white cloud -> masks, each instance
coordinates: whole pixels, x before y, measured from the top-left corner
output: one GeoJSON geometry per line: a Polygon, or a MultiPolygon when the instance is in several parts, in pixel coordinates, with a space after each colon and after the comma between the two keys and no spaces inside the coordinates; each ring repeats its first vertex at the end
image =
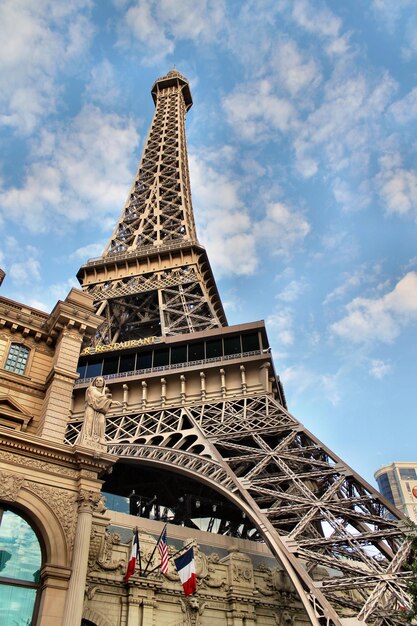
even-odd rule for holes
{"type": "Polygon", "coordinates": [[[38,249],[31,245],[22,245],[12,236],[7,236],[3,238],[1,259],[8,278],[17,285],[29,285],[40,280],[41,276],[39,257],[39,253],[38,249]]]}
{"type": "Polygon", "coordinates": [[[372,81],[362,74],[350,75],[344,70],[336,73],[325,85],[323,102],[307,118],[297,129],[294,144],[298,170],[307,178],[317,173],[320,161],[333,172],[339,172],[348,167],[362,175],[367,169],[370,156],[370,146],[375,145],[381,134],[380,123],[380,116],[385,110],[397,85],[387,73],[377,81],[372,81]]]}
{"type": "Polygon", "coordinates": [[[369,371],[372,376],[377,379],[380,380],[391,372],[392,368],[390,364],[379,359],[371,359],[369,367],[369,371]]]}
{"type": "Polygon", "coordinates": [[[292,16],[296,23],[308,32],[324,37],[337,38],[341,27],[341,20],[336,16],[325,6],[320,7],[317,2],[312,3],[307,0],[294,0],[293,5],[292,16]]]}
{"type": "Polygon", "coordinates": [[[404,44],[401,49],[403,58],[407,61],[412,61],[417,55],[417,27],[415,23],[414,24],[410,22],[408,26],[404,44]]]}
{"type": "Polygon", "coordinates": [[[417,87],[415,87],[403,98],[395,102],[389,107],[389,111],[393,116],[398,123],[404,124],[409,122],[417,117],[417,87]]]}
{"type": "Polygon", "coordinates": [[[346,211],[351,211],[363,209],[369,205],[372,199],[372,195],[367,179],[361,182],[352,189],[351,185],[346,181],[338,177],[337,177],[333,184],[333,193],[336,200],[342,207],[346,211]]]}
{"type": "Polygon", "coordinates": [[[198,221],[197,228],[201,242],[208,248],[210,259],[217,275],[245,275],[252,274],[255,270],[258,263],[255,246],[255,238],[253,234],[249,214],[240,197],[239,193],[240,185],[231,172],[220,172],[211,164],[213,156],[209,153],[196,156],[191,153],[189,160],[192,184],[193,200],[198,221]]]}
{"type": "Polygon", "coordinates": [[[330,292],[326,297],[323,302],[324,305],[327,305],[335,300],[342,299],[350,290],[359,287],[367,279],[368,275],[367,271],[363,267],[344,275],[344,279],[343,282],[330,292]]]}
{"type": "Polygon", "coordinates": [[[34,257],[26,256],[25,260],[21,262],[15,262],[11,264],[9,270],[8,275],[11,279],[17,283],[22,284],[28,284],[35,280],[35,281],[39,281],[41,277],[40,270],[40,264],[38,260],[34,257]]]}
{"type": "Polygon", "coordinates": [[[334,374],[321,374],[301,363],[296,365],[289,366],[283,369],[280,375],[285,388],[291,388],[294,395],[306,393],[309,390],[315,392],[320,388],[321,395],[326,397],[327,401],[333,406],[339,405],[341,398],[340,381],[345,376],[340,369],[334,374]]]}
{"type": "Polygon", "coordinates": [[[54,111],[59,93],[60,70],[72,63],[84,54],[90,43],[93,32],[87,15],[91,0],[74,0],[70,3],[63,0],[38,0],[34,3],[30,0],[4,0],[0,5],[0,39],[2,43],[2,53],[0,59],[0,102],[3,112],[0,118],[0,124],[13,127],[24,133],[30,133],[43,117],[54,111]]]}
{"type": "Polygon", "coordinates": [[[296,118],[296,112],[290,101],[272,94],[272,84],[268,79],[252,84],[246,84],[240,87],[226,97],[223,102],[223,107],[229,121],[239,136],[250,141],[261,141],[274,130],[286,133],[294,125],[296,118]]]}
{"type": "Polygon", "coordinates": [[[277,342],[284,346],[288,346],[292,345],[294,341],[293,322],[293,312],[288,308],[280,308],[269,316],[266,321],[269,332],[273,337],[273,343],[277,342]]]}
{"type": "Polygon", "coordinates": [[[106,114],[92,106],[85,106],[73,120],[70,126],[61,127],[55,132],[45,129],[41,136],[41,140],[35,149],[22,186],[2,190],[0,197],[0,210],[5,218],[23,224],[33,232],[45,232],[51,229],[64,230],[68,224],[90,219],[93,225],[103,225],[103,221],[111,211],[114,224],[114,211],[119,211],[126,197],[132,178],[130,167],[132,152],[138,142],[138,136],[133,120],[114,114],[106,114]]]}
{"type": "Polygon", "coordinates": [[[292,302],[296,301],[305,290],[306,289],[306,285],[305,281],[301,280],[292,280],[277,296],[277,298],[285,302],[292,302]]]}
{"type": "Polygon", "coordinates": [[[389,343],[395,340],[405,326],[417,322],[417,272],[409,272],[398,282],[394,289],[381,297],[375,299],[359,297],[351,301],[346,307],[347,315],[331,326],[332,332],[342,338],[355,343],[360,343],[378,341],[389,343]]]}
{"type": "Polygon", "coordinates": [[[237,177],[229,167],[229,162],[234,160],[234,153],[226,146],[217,152],[203,151],[197,155],[191,152],[189,160],[192,184],[193,202],[198,223],[197,228],[200,240],[207,247],[216,276],[235,275],[249,275],[254,273],[259,263],[259,251],[267,249],[273,254],[286,255],[290,254],[295,246],[300,244],[311,228],[302,213],[281,202],[268,202],[264,216],[256,217],[252,215],[242,199],[246,195],[247,176],[237,177]],[[219,172],[219,162],[224,168],[219,172]]]}
{"type": "Polygon", "coordinates": [[[374,180],[377,191],[384,202],[388,214],[409,215],[417,219],[417,170],[404,168],[399,153],[389,153],[379,159],[380,170],[374,180]]]}
{"type": "Polygon", "coordinates": [[[121,91],[117,79],[115,70],[112,64],[106,59],[91,69],[91,78],[86,88],[86,95],[91,103],[109,105],[116,104],[121,95],[121,91]]]}
{"type": "Polygon", "coordinates": [[[222,28],[224,16],[224,6],[222,0],[202,0],[198,2],[191,0],[182,0],[181,4],[175,0],[136,0],[127,10],[124,16],[124,27],[119,39],[122,46],[129,46],[134,40],[142,46],[144,58],[149,62],[159,62],[174,51],[176,43],[181,40],[189,40],[201,42],[208,41],[215,37],[218,31],[222,28]]]}
{"type": "Polygon", "coordinates": [[[258,240],[271,248],[273,254],[280,255],[285,255],[289,254],[295,245],[300,245],[310,230],[310,225],[302,213],[292,209],[287,205],[282,202],[275,202],[268,205],[266,209],[266,217],[254,225],[254,231],[258,240]]]}
{"type": "Polygon", "coordinates": [[[102,252],[103,252],[106,245],[105,241],[102,242],[94,243],[83,246],[73,251],[69,256],[70,259],[81,259],[84,263],[86,259],[95,258],[101,256],[102,252]]]}
{"type": "Polygon", "coordinates": [[[301,91],[305,92],[309,87],[318,85],[321,80],[321,72],[318,63],[309,55],[306,59],[294,41],[288,39],[278,43],[273,53],[271,60],[271,66],[277,73],[277,77],[280,84],[293,96],[297,95],[301,91]]]}

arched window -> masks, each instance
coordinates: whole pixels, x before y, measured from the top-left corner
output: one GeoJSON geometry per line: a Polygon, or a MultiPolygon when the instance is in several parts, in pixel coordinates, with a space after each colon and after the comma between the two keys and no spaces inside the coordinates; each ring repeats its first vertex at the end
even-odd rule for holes
{"type": "Polygon", "coordinates": [[[12,511],[0,509],[0,625],[5,626],[30,626],[32,622],[36,598],[39,587],[42,560],[40,546],[35,533],[29,524],[21,517],[12,511]]]}
{"type": "Polygon", "coordinates": [[[5,369],[19,374],[24,374],[26,367],[29,355],[30,350],[25,346],[21,344],[16,343],[12,343],[7,357],[5,365],[5,369]]]}

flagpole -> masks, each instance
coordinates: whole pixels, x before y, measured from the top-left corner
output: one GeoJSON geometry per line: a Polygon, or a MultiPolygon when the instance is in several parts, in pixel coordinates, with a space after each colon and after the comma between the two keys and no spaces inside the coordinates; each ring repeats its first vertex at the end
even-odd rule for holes
{"type": "MultiPolygon", "coordinates": [[[[166,523],[163,528],[155,545],[151,555],[146,565],[143,575],[145,578],[149,565],[151,562],[157,547],[162,536],[167,527],[166,523]]],[[[152,573],[159,565],[152,570],[151,569],[152,573]]]]}
{"type": "Polygon", "coordinates": [[[139,570],[139,575],[142,576],[142,571],[141,554],[140,550],[139,533],[139,528],[136,526],[134,530],[135,534],[137,534],[138,540],[138,552],[139,570]]]}
{"type": "MultiPolygon", "coordinates": [[[[169,556],[168,558],[170,559],[175,557],[176,555],[194,545],[194,539],[193,541],[179,549],[174,554],[169,556]]],[[[160,565],[158,565],[148,572],[148,574],[152,573],[160,567],[160,565]]]]}

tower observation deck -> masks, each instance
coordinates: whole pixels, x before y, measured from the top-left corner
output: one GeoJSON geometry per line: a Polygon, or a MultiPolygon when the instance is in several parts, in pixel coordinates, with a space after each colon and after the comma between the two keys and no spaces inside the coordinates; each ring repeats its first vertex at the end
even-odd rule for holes
{"type": "Polygon", "coordinates": [[[112,475],[107,479],[103,490],[124,498],[134,491],[141,503],[140,515],[147,516],[152,507],[157,519],[194,528],[204,508],[208,522],[206,530],[266,543],[291,580],[310,622],[316,626],[365,623],[391,626],[404,622],[403,609],[411,604],[406,592],[407,573],[403,568],[411,548],[401,531],[401,514],[354,471],[288,412],[282,386],[275,372],[264,322],[258,321],[229,327],[206,252],[198,240],[192,206],[184,118],[193,104],[188,81],[175,69],[157,80],[152,89],[155,111],[139,167],[125,206],[102,256],[83,265],[77,275],[83,289],[94,296],[96,311],[104,320],[92,342],[83,346],[66,442],[75,443],[82,423],[85,390],[95,376],[103,376],[119,406],[114,405],[107,415],[106,437],[109,452],[119,456],[112,475]]]}

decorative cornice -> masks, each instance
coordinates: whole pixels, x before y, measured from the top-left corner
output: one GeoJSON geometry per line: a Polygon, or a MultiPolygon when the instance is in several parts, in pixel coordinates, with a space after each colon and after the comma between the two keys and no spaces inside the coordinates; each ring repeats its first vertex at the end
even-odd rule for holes
{"type": "MultiPolygon", "coordinates": [[[[77,446],[69,446],[65,444],[58,444],[49,442],[43,438],[18,431],[12,431],[8,429],[0,427],[0,453],[8,451],[15,456],[21,456],[21,465],[27,464],[29,466],[36,459],[46,462],[49,467],[55,463],[61,468],[65,467],[74,471],[88,470],[93,471],[95,475],[100,475],[109,469],[118,458],[105,452],[100,453],[77,446]]],[[[63,468],[59,473],[63,474],[63,468]]]]}

